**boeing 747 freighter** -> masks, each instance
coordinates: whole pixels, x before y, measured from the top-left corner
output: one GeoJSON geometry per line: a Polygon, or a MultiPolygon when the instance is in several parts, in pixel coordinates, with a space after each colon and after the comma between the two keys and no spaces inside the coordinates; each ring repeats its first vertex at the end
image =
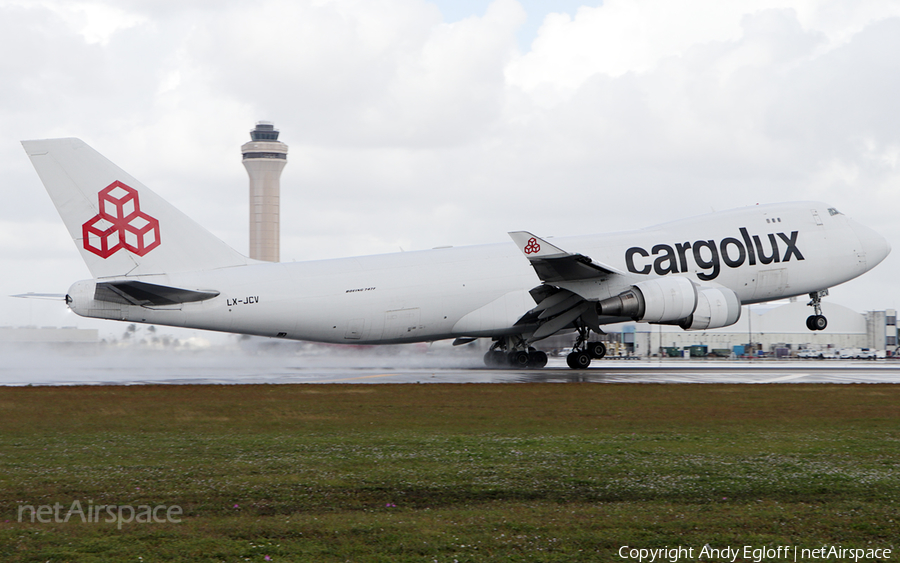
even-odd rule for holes
{"type": "Polygon", "coordinates": [[[720,212],[633,231],[547,240],[526,231],[511,232],[507,243],[304,262],[279,263],[259,262],[241,255],[79,139],[70,138],[22,142],[32,162],[94,279],[75,282],[64,297],[69,307],[80,316],[329,343],[390,344],[456,339],[459,344],[483,337],[493,340],[484,362],[492,366],[544,367],[548,356],[537,348],[543,338],[562,332],[573,333],[574,347],[567,359],[571,368],[585,368],[606,353],[603,343],[589,339],[605,325],[629,320],[677,325],[686,330],[702,330],[728,326],[738,321],[742,305],[809,294],[814,311],[805,321],[809,330],[822,330],[827,324],[819,305],[828,288],[849,281],[878,265],[891,251],[886,239],[823,202],[802,202],[762,205],[720,212]]]}

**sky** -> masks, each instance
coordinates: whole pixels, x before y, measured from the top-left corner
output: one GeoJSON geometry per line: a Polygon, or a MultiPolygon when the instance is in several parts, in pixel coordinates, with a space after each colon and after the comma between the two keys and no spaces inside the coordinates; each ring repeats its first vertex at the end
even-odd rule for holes
{"type": "MultiPolygon", "coordinates": [[[[900,230],[895,219],[900,203],[900,1],[770,0],[610,0],[606,2],[493,0],[121,1],[0,1],[0,170],[0,326],[81,326],[121,333],[119,324],[79,319],[60,303],[6,298],[27,291],[64,293],[72,282],[90,276],[18,141],[71,135],[82,139],[240,251],[247,252],[247,179],[239,151],[257,120],[273,121],[290,149],[282,180],[282,261],[304,260],[507,241],[507,231],[528,230],[543,236],[588,234],[632,229],[719,210],[776,201],[822,200],[881,233],[898,249],[900,230]]],[[[900,307],[894,280],[900,278],[900,249],[878,268],[831,291],[830,301],[861,311],[900,307]]]]}

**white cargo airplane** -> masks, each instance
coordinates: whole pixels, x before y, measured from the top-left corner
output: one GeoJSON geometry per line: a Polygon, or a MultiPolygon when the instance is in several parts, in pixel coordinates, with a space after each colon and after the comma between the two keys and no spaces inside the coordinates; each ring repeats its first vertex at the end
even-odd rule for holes
{"type": "Polygon", "coordinates": [[[689,331],[729,326],[739,319],[742,305],[808,294],[815,313],[806,320],[809,330],[822,330],[827,324],[819,305],[829,287],[851,280],[879,264],[891,250],[885,238],[823,203],[809,202],[763,205],[727,211],[628,232],[547,240],[525,231],[512,232],[508,243],[294,263],[262,263],[241,255],[79,139],[23,141],[25,149],[94,278],[72,284],[64,300],[80,316],[331,343],[390,344],[456,339],[455,344],[488,337],[494,341],[484,360],[491,366],[544,367],[548,357],[532,345],[557,332],[575,332],[575,345],[567,364],[581,369],[606,353],[602,343],[589,341],[591,331],[602,334],[602,325],[629,320],[678,325],[689,331]]]}

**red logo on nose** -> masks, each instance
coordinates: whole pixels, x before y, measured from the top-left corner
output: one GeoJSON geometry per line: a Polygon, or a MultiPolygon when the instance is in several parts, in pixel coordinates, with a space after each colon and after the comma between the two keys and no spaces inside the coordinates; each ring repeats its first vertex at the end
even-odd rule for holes
{"type": "Polygon", "coordinates": [[[83,225],[83,243],[85,249],[105,259],[123,248],[141,257],[160,245],[159,221],[140,210],[138,191],[117,180],[98,193],[99,207],[100,212],[83,225]]]}

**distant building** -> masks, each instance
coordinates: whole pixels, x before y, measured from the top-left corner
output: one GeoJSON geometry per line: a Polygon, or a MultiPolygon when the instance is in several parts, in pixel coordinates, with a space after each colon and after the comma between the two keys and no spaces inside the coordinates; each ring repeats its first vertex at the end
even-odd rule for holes
{"type": "Polygon", "coordinates": [[[897,338],[896,315],[896,310],[890,309],[884,311],[871,311],[866,313],[867,347],[878,350],[896,348],[898,343],[897,338]]]}
{"type": "MultiPolygon", "coordinates": [[[[640,323],[626,323],[604,326],[605,335],[595,335],[593,339],[606,341],[611,354],[619,353],[644,357],[659,354],[661,349],[668,348],[684,349],[696,345],[706,345],[708,352],[719,350],[734,350],[734,346],[746,346],[751,343],[755,349],[774,354],[778,348],[789,349],[792,353],[805,348],[838,350],[852,348],[869,348],[875,350],[894,350],[898,347],[897,314],[893,309],[860,313],[832,302],[822,302],[822,310],[828,321],[828,327],[822,331],[809,331],[804,324],[811,311],[804,302],[798,301],[770,308],[763,305],[743,308],[741,318],[733,326],[703,331],[685,331],[675,326],[640,323]]],[[[556,335],[535,344],[538,348],[549,350],[570,347],[574,339],[574,334],[556,335]]]]}
{"type": "Polygon", "coordinates": [[[250,181],[249,214],[249,255],[252,259],[275,262],[280,261],[280,177],[287,160],[288,145],[278,141],[279,133],[270,122],[260,121],[250,133],[252,140],[242,146],[243,163],[248,173],[250,181]]]}
{"type": "Polygon", "coordinates": [[[744,307],[738,323],[729,327],[704,331],[683,331],[677,327],[643,324],[636,324],[634,338],[636,345],[645,355],[658,353],[659,347],[672,347],[683,348],[693,345],[706,345],[708,349],[732,349],[736,346],[751,344],[766,352],[774,352],[776,348],[788,348],[794,351],[805,348],[826,349],[867,348],[879,350],[894,349],[897,345],[896,311],[892,310],[859,313],[831,302],[822,302],[823,313],[828,320],[828,327],[822,331],[809,331],[804,323],[811,310],[801,300],[772,308],[757,315],[753,307],[744,307]]]}

